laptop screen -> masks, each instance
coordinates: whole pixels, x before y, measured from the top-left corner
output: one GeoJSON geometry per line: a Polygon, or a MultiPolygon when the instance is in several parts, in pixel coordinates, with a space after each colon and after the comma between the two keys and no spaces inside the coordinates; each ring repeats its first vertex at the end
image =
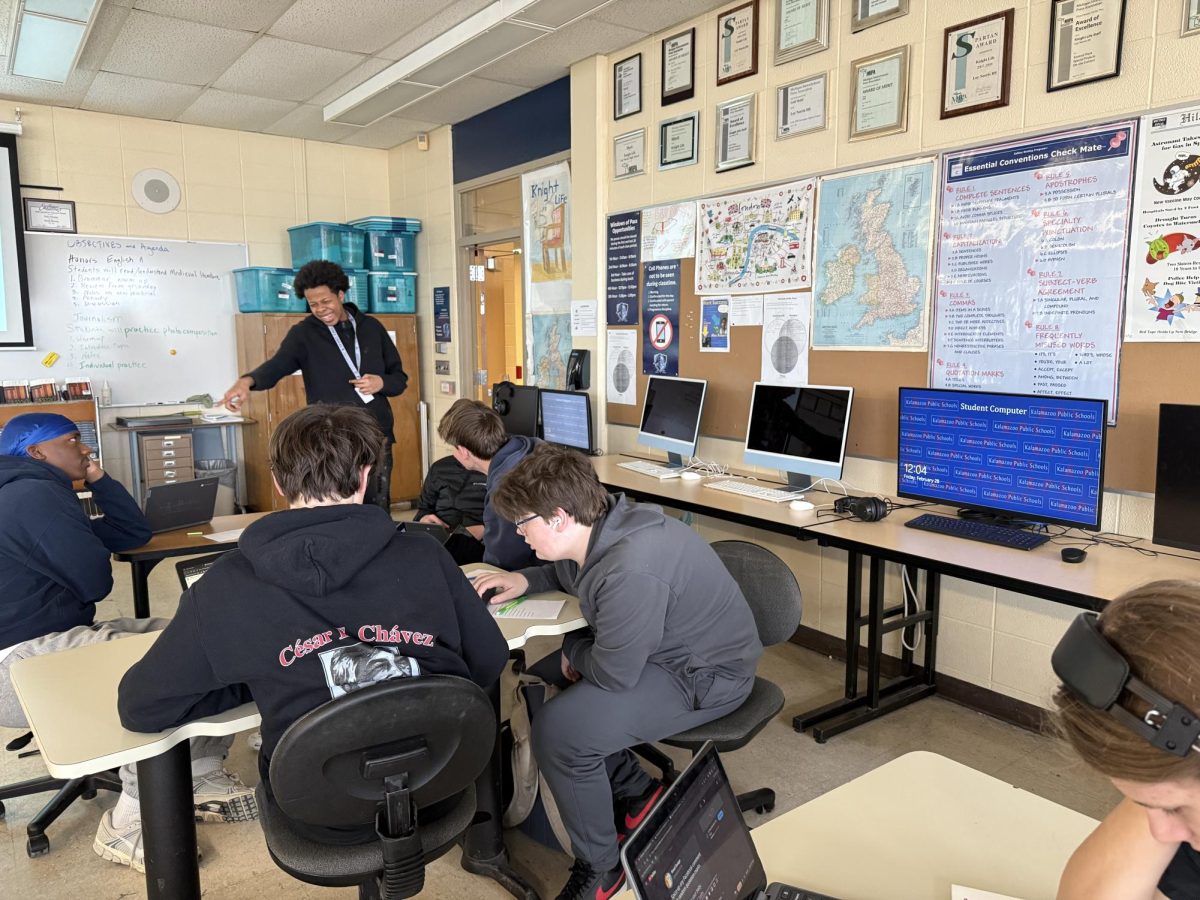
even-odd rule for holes
{"type": "Polygon", "coordinates": [[[715,750],[711,744],[695,758],[647,818],[642,827],[630,839],[622,855],[630,881],[642,900],[748,900],[766,887],[766,875],[745,824],[734,793],[715,750]]]}

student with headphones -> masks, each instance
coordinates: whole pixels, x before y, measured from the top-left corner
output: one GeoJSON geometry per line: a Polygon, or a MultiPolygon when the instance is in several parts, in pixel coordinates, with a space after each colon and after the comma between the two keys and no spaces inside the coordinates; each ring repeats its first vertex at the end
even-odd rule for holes
{"type": "Polygon", "coordinates": [[[1200,897],[1200,721],[1195,712],[1200,709],[1200,582],[1158,581],[1130,591],[1108,606],[1102,614],[1084,613],[1074,621],[1051,657],[1055,672],[1064,683],[1055,696],[1060,731],[1088,765],[1110,778],[1125,798],[1072,855],[1060,883],[1058,900],[1195,900],[1200,897]]]}

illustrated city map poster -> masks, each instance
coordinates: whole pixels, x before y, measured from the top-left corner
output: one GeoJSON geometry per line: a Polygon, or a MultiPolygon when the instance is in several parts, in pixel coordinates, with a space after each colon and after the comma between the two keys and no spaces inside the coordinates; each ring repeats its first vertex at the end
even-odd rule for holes
{"type": "Polygon", "coordinates": [[[700,295],[760,293],[811,288],[812,218],[815,180],[807,179],[752,192],[698,200],[695,278],[695,292],[700,295]]]}

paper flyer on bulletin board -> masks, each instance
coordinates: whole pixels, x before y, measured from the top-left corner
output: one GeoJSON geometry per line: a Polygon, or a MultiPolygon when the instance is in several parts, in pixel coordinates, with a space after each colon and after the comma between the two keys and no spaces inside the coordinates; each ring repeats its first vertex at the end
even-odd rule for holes
{"type": "Polygon", "coordinates": [[[930,378],[932,387],[1109,399],[1109,424],[1115,424],[1124,281],[1133,173],[1132,158],[1137,122],[1126,121],[944,155],[941,185],[942,196],[930,378]]]}
{"type": "Polygon", "coordinates": [[[608,329],[607,334],[607,358],[606,362],[607,382],[607,398],[609,403],[628,405],[636,405],[636,356],[638,332],[634,329],[608,329]]]}
{"type": "Polygon", "coordinates": [[[1130,257],[1126,291],[1124,340],[1143,342],[1192,342],[1200,340],[1200,106],[1142,117],[1136,180],[1137,191],[1130,240],[1130,257]]]}

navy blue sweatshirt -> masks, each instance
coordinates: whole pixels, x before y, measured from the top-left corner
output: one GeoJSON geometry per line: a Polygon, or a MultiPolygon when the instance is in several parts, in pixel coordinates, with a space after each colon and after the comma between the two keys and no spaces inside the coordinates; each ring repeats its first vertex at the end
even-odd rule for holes
{"type": "Polygon", "coordinates": [[[491,497],[503,475],[512,469],[533,450],[540,440],[523,436],[511,436],[490,461],[487,476],[487,493],[483,521],[485,527],[483,539],[485,563],[510,571],[542,564],[521,536],[517,532],[513,523],[498,516],[492,508],[491,497]]]}
{"type": "Polygon", "coordinates": [[[388,514],[373,505],[348,504],[275,512],[246,527],[237,550],[225,554],[182,596],[176,616],[141,661],[126,672],[119,689],[118,708],[122,724],[131,730],[153,732],[254,699],[262,713],[260,771],[266,781],[270,758],[284,730],[299,717],[326,702],[380,680],[411,674],[445,674],[466,677],[484,687],[496,681],[508,658],[507,644],[483,602],[444,549],[427,535],[398,533],[388,514]]]}
{"type": "MultiPolygon", "coordinates": [[[[252,390],[271,389],[283,378],[300,369],[304,383],[307,403],[326,403],[342,405],[363,405],[349,381],[355,377],[326,325],[310,314],[289,330],[275,355],[247,374],[253,381],[252,390]]],[[[355,321],[361,356],[361,374],[375,374],[383,379],[383,387],[364,408],[374,415],[389,440],[394,440],[394,417],[387,398],[403,394],[408,382],[398,351],[383,325],[376,319],[359,311],[354,303],[345,303],[344,308],[355,321]]],[[[350,359],[354,360],[353,331],[339,325],[343,344],[350,359]]]]}
{"type": "Polygon", "coordinates": [[[0,648],[94,622],[96,603],[107,597],[113,586],[110,553],[139,547],[150,541],[151,529],[136,503],[122,485],[106,474],[88,487],[105,518],[90,520],[82,509],[68,476],[54,466],[26,456],[0,456],[0,648]]]}

